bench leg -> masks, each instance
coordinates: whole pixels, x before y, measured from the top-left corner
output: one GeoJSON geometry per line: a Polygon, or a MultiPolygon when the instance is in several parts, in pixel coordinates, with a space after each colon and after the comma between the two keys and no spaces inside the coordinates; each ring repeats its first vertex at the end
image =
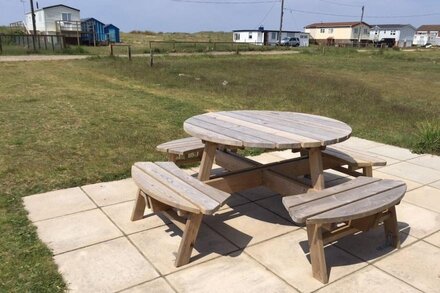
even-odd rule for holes
{"type": "Polygon", "coordinates": [[[188,264],[190,259],[192,250],[195,244],[196,238],[203,218],[203,214],[198,214],[190,213],[186,222],[185,229],[183,232],[183,236],[179,247],[175,263],[175,267],[179,267],[183,265],[188,264]]]}
{"type": "Polygon", "coordinates": [[[142,219],[144,214],[145,208],[147,204],[147,197],[143,195],[141,190],[138,190],[138,194],[136,200],[132,213],[131,217],[131,221],[134,221],[142,219]]]}
{"type": "Polygon", "coordinates": [[[372,166],[367,166],[369,167],[363,167],[363,175],[369,177],[373,177],[373,170],[372,166]]]}
{"type": "Polygon", "coordinates": [[[209,179],[214,161],[217,148],[217,144],[209,142],[205,142],[205,146],[201,162],[199,169],[198,179],[201,181],[204,181],[209,179]]]}
{"type": "Polygon", "coordinates": [[[324,251],[324,247],[322,235],[322,228],[320,224],[307,224],[307,231],[310,250],[310,255],[312,267],[313,277],[325,284],[328,283],[328,276],[326,263],[324,251]]]}
{"type": "Polygon", "coordinates": [[[384,228],[387,241],[390,245],[394,247],[399,249],[400,247],[400,237],[397,223],[397,219],[395,207],[394,205],[392,208],[389,208],[390,215],[389,218],[384,221],[384,228]]]}

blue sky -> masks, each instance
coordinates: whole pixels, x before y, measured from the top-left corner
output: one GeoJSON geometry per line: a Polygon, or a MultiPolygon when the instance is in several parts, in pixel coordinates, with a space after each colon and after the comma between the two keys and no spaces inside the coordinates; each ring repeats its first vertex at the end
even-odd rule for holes
{"type": "MultiPolygon", "coordinates": [[[[211,30],[216,31],[230,31],[234,29],[254,29],[261,25],[268,29],[275,29],[279,28],[280,2],[269,2],[275,0],[182,0],[190,1],[216,2],[216,4],[210,4],[174,1],[170,0],[137,0],[115,1],[93,0],[38,0],[40,7],[63,3],[81,10],[81,17],[94,17],[106,23],[112,23],[120,27],[123,31],[138,30],[145,30],[169,32],[191,32],[211,30]],[[231,5],[218,2],[255,2],[261,1],[266,3],[241,4],[231,5]]],[[[315,22],[338,21],[356,21],[360,19],[361,6],[365,4],[365,21],[370,24],[389,23],[409,23],[417,27],[422,24],[440,24],[440,0],[364,0],[285,0],[285,8],[284,29],[289,30],[302,30],[305,25],[315,22]],[[412,17],[393,17],[396,16],[412,16],[414,15],[427,15],[412,17]]],[[[11,22],[22,20],[25,11],[29,11],[29,0],[0,0],[0,25],[7,25],[11,22]]]]}

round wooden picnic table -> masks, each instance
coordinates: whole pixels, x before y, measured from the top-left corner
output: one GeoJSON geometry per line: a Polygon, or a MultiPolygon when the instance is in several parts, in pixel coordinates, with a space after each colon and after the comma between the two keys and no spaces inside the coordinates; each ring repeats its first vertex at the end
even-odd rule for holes
{"type": "Polygon", "coordinates": [[[218,145],[241,147],[253,147],[267,149],[301,149],[308,150],[310,170],[313,189],[324,189],[324,182],[321,149],[328,145],[334,144],[348,139],[352,132],[351,127],[340,121],[326,117],[302,113],[275,111],[255,111],[245,110],[243,111],[230,111],[206,113],[189,118],[184,123],[184,130],[192,136],[199,138],[205,142],[205,147],[199,173],[199,180],[208,180],[218,145]]]}

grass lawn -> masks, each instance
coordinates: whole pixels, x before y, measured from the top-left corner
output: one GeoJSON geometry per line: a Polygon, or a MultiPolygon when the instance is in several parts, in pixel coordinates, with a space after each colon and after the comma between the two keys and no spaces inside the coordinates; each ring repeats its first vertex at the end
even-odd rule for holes
{"type": "Polygon", "coordinates": [[[0,291],[62,291],[65,286],[52,261],[50,251],[38,241],[34,227],[28,221],[21,202],[23,196],[51,190],[128,177],[131,164],[136,161],[164,159],[155,149],[156,144],[183,136],[182,123],[186,118],[208,111],[240,109],[265,109],[298,111],[324,115],[344,121],[353,127],[353,135],[409,148],[416,142],[417,124],[426,121],[440,124],[440,51],[406,53],[390,51],[383,53],[357,53],[351,50],[330,50],[326,52],[307,50],[300,54],[285,56],[240,56],[158,57],[154,68],[147,67],[148,59],[136,58],[131,62],[123,58],[95,58],[77,61],[0,63],[0,236],[0,291]]]}

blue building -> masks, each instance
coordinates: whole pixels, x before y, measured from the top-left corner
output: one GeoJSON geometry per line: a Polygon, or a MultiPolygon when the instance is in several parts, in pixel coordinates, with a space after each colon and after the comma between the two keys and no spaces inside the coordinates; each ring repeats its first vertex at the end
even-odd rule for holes
{"type": "Polygon", "coordinates": [[[109,24],[105,25],[104,29],[106,36],[107,40],[111,43],[120,43],[120,32],[119,28],[112,24],[109,24]]]}
{"type": "Polygon", "coordinates": [[[95,46],[100,44],[106,42],[107,38],[104,29],[105,25],[101,22],[98,20],[94,18],[87,18],[85,19],[81,19],[81,25],[82,35],[81,39],[83,44],[89,45],[93,45],[95,46]]]}

